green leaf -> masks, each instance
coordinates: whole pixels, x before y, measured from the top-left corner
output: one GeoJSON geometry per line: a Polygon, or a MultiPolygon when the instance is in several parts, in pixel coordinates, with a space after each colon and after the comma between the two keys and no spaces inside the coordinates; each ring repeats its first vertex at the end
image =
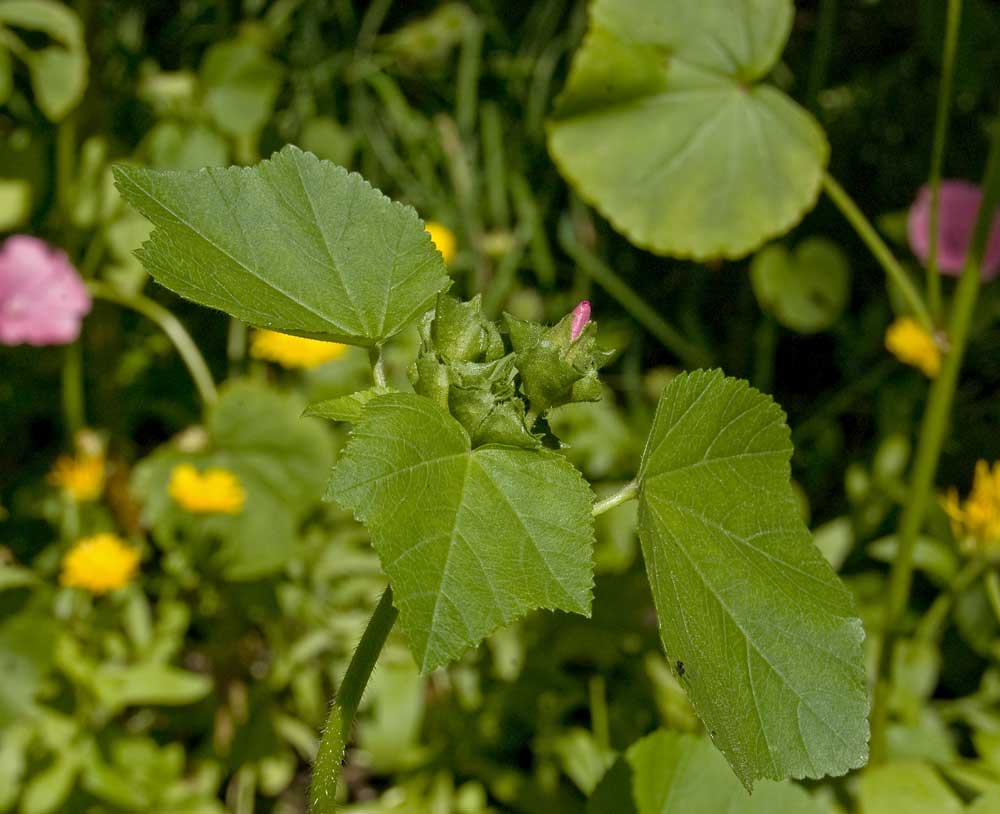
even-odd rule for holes
{"type": "Polygon", "coordinates": [[[46,117],[53,121],[60,121],[74,109],[82,98],[87,85],[87,60],[84,51],[70,50],[57,46],[50,46],[32,52],[27,62],[37,103],[46,117]]]}
{"type": "Polygon", "coordinates": [[[232,136],[247,136],[255,134],[263,127],[271,113],[284,78],[284,67],[251,42],[235,40],[215,44],[207,51],[200,70],[201,80],[204,87],[204,106],[220,129],[232,136]]]}
{"type": "Polygon", "coordinates": [[[170,120],[159,121],[149,132],[144,139],[144,149],[149,158],[149,163],[157,169],[170,170],[196,170],[209,166],[221,166],[228,163],[229,150],[225,140],[215,129],[203,124],[180,123],[170,120]]]}
{"type": "Polygon", "coordinates": [[[755,256],[751,266],[750,275],[754,293],[762,309],[770,313],[783,325],[800,333],[808,334],[827,329],[833,325],[846,307],[850,292],[850,271],[847,258],[836,244],[822,237],[812,237],[804,240],[791,252],[782,245],[768,246],[755,256]]]}
{"type": "Polygon", "coordinates": [[[866,770],[861,777],[858,790],[858,814],[896,814],[901,811],[910,814],[959,814],[964,808],[959,798],[944,782],[935,770],[925,763],[915,761],[911,762],[896,762],[866,770]]]}
{"type": "Polygon", "coordinates": [[[449,283],[445,266],[414,210],[388,199],[357,175],[290,146],[253,168],[211,168],[195,172],[163,172],[118,165],[114,173],[123,197],[157,226],[139,255],[147,269],[160,283],[195,302],[224,311],[254,325],[364,346],[382,343],[432,306],[437,292],[449,283]]]}
{"type": "Polygon", "coordinates": [[[718,371],[700,371],[673,378],[662,394],[640,469],[639,531],[666,654],[679,673],[699,716],[743,783],[749,788],[755,778],[820,777],[862,766],[867,757],[867,700],[862,653],[863,630],[851,597],[812,542],[789,481],[790,439],[782,411],[771,399],[718,371]]]}
{"type": "Polygon", "coordinates": [[[967,810],[967,814],[997,814],[1000,810],[1000,787],[993,787],[982,794],[974,800],[967,810]]]}
{"type": "Polygon", "coordinates": [[[54,43],[32,51],[25,49],[25,60],[31,75],[32,85],[38,105],[48,119],[59,122],[80,102],[86,89],[88,76],[88,61],[80,19],[72,10],[53,0],[1,0],[0,5],[0,24],[42,33],[51,38],[54,43]]]}
{"type": "Polygon", "coordinates": [[[719,814],[823,814],[824,809],[802,789],[790,783],[761,782],[751,796],[738,783],[708,739],[661,730],[635,743],[627,752],[627,759],[632,769],[634,797],[638,814],[719,814]]]}
{"type": "Polygon", "coordinates": [[[34,774],[25,786],[20,805],[20,814],[56,814],[71,792],[80,769],[80,758],[71,746],[56,757],[54,761],[44,769],[34,774]]]}
{"type": "Polygon", "coordinates": [[[816,201],[829,149],[822,129],[807,112],[773,87],[755,84],[775,63],[786,40],[793,13],[791,0],[759,0],[735,5],[725,0],[592,0],[590,30],[573,60],[569,78],[549,124],[549,148],[565,177],[635,244],[662,254],[702,259],[741,256],[794,226],[816,201]]]}
{"type": "Polygon", "coordinates": [[[375,386],[370,389],[339,397],[324,400],[309,405],[303,415],[316,417],[341,422],[356,423],[361,420],[365,405],[378,396],[392,392],[391,388],[380,386],[375,386]]]}
{"type": "Polygon", "coordinates": [[[185,705],[200,700],[212,690],[212,681],[210,677],[167,665],[151,663],[134,665],[101,665],[95,673],[93,689],[99,693],[102,703],[110,709],[116,711],[132,705],[185,705]]]}
{"type": "Polygon", "coordinates": [[[588,615],[591,603],[593,530],[591,492],[577,471],[559,455],[548,451],[489,445],[471,449],[469,434],[454,418],[427,398],[401,393],[381,396],[369,402],[334,473],[328,493],[366,525],[393,588],[402,627],[418,664],[424,673],[453,660],[497,628],[536,608],[559,609],[588,615]]]}

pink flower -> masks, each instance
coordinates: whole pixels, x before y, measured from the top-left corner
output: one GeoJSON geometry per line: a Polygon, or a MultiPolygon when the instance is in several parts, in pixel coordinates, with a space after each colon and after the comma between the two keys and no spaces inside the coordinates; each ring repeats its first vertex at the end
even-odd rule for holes
{"type": "Polygon", "coordinates": [[[42,240],[27,235],[16,235],[7,239],[0,250],[0,344],[11,345],[25,343],[37,346],[72,343],[79,335],[82,318],[91,310],[91,299],[77,271],[70,263],[64,252],[52,249],[42,240]]]}
{"type": "MultiPolygon", "coordinates": [[[[981,199],[981,191],[975,184],[961,180],[943,180],[940,187],[939,212],[938,267],[942,273],[954,276],[960,275],[974,228],[981,199]]],[[[908,215],[908,237],[911,250],[925,265],[929,257],[930,213],[931,193],[928,185],[920,189],[908,215]]],[[[982,271],[983,280],[993,279],[1000,270],[1000,216],[996,216],[986,248],[982,271]]]]}
{"type": "Polygon", "coordinates": [[[574,309],[572,313],[571,330],[571,341],[575,341],[581,334],[590,319],[591,311],[591,307],[588,300],[583,300],[574,309]]]}

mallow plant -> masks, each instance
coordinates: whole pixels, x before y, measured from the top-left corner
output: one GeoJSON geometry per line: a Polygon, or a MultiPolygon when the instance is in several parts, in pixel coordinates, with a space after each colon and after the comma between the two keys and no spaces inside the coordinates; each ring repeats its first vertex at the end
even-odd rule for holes
{"type": "MultiPolygon", "coordinates": [[[[769,781],[842,774],[867,762],[868,705],[862,649],[864,634],[850,594],[813,544],[790,481],[791,443],[783,412],[770,397],[715,369],[678,374],[665,387],[633,481],[599,502],[547,423],[553,407],[601,398],[600,370],[609,359],[586,301],[551,327],[505,315],[496,322],[486,317],[478,297],[466,302],[450,294],[447,270],[415,210],[385,197],[359,176],[290,145],[254,167],[170,173],[120,165],[115,172],[121,194],[155,226],[139,256],[160,284],[189,299],[269,330],[368,348],[372,386],[353,395],[313,404],[308,413],[352,425],[351,437],[333,470],[327,494],[364,524],[389,582],[334,699],[314,770],[312,804],[318,814],[334,811],[338,775],[357,706],[389,632],[397,622],[422,672],[447,666],[499,628],[537,609],[589,615],[592,603],[594,518],[627,501],[638,500],[637,525],[664,652],[705,726],[707,740],[661,732],[636,744],[621,761],[636,774],[635,800],[672,784],[698,785],[714,806],[746,794],[732,776],[754,792],[755,810],[813,811],[802,789],[769,781]],[[385,344],[415,323],[421,340],[406,381],[388,381],[382,361],[385,344]],[[714,782],[695,784],[698,773],[714,782]]],[[[596,795],[616,793],[603,782],[596,795]]]]}

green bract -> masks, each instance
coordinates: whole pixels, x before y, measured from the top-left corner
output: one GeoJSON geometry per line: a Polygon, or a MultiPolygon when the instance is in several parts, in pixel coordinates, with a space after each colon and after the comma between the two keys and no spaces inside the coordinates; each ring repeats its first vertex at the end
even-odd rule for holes
{"type": "Polygon", "coordinates": [[[389,200],[359,176],[291,146],[253,168],[206,169],[195,172],[161,172],[126,166],[115,167],[116,181],[125,198],[157,226],[139,254],[146,268],[163,285],[196,302],[226,312],[251,324],[368,347],[383,342],[433,305],[435,295],[449,284],[444,264],[414,210],[389,200]]]}
{"type": "Polygon", "coordinates": [[[862,653],[863,631],[850,595],[812,543],[789,482],[790,440],[783,414],[774,402],[739,380],[725,378],[720,372],[697,372],[676,377],[664,390],[640,469],[639,531],[665,649],[712,737],[746,787],[756,778],[813,777],[841,773],[864,764],[867,756],[867,700],[862,653]]]}
{"type": "Polygon", "coordinates": [[[590,489],[574,467],[554,452],[490,445],[472,449],[468,432],[446,412],[426,397],[403,393],[380,396],[369,402],[331,479],[329,494],[365,523],[393,588],[402,626],[421,671],[428,671],[453,660],[495,630],[536,607],[589,614],[591,601],[593,529],[590,489]]]}
{"type": "Polygon", "coordinates": [[[590,30],[572,65],[570,75],[549,126],[549,148],[566,177],[635,244],[663,254],[698,258],[739,257],[792,227],[815,202],[829,148],[821,128],[809,114],[772,86],[756,84],[774,65],[788,36],[793,10],[790,0],[756,0],[735,5],[724,0],[593,0],[590,30]]]}

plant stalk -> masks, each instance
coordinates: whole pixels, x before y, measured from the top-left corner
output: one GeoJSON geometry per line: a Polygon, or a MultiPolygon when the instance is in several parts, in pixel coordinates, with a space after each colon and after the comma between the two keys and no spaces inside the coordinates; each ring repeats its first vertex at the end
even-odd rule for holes
{"type": "Polygon", "coordinates": [[[930,174],[929,248],[926,268],[927,292],[931,314],[936,319],[940,317],[942,305],[941,300],[941,283],[938,264],[940,213],[940,184],[950,118],[954,68],[962,11],[962,0],[948,0],[941,81],[936,115],[930,174]]]}
{"type": "Polygon", "coordinates": [[[85,400],[82,363],[82,337],[65,347],[62,368],[62,404],[65,426],[68,437],[71,441],[86,424],[85,411],[85,400]]]}
{"type": "Polygon", "coordinates": [[[830,199],[838,208],[883,268],[887,276],[898,288],[914,315],[928,333],[934,333],[934,324],[926,304],[909,276],[870,222],[843,188],[828,172],[823,175],[823,187],[830,199]]]}
{"type": "Polygon", "coordinates": [[[117,304],[131,309],[145,316],[158,325],[172,342],[190,374],[204,404],[212,406],[218,399],[218,395],[212,375],[197,345],[179,320],[169,310],[150,299],[141,295],[127,295],[116,291],[109,285],[96,281],[89,281],[86,286],[93,297],[117,304]]]}
{"type": "Polygon", "coordinates": [[[358,706],[379,656],[398,615],[392,603],[392,590],[390,585],[382,595],[348,667],[330,711],[314,765],[310,792],[311,814],[335,814],[336,790],[346,745],[358,706]]]}
{"type": "Polygon", "coordinates": [[[888,667],[897,630],[908,605],[912,581],[914,550],[917,537],[923,524],[932,492],[939,459],[949,425],[949,417],[980,286],[981,265],[995,212],[1000,201],[1000,125],[992,128],[990,150],[983,185],[983,196],[973,236],[953,301],[948,329],[949,351],[945,356],[939,374],[932,384],[920,431],[908,497],[903,509],[898,531],[898,551],[891,570],[885,608],[885,622],[873,708],[871,750],[873,764],[886,759],[886,731],[888,724],[888,667]]]}

